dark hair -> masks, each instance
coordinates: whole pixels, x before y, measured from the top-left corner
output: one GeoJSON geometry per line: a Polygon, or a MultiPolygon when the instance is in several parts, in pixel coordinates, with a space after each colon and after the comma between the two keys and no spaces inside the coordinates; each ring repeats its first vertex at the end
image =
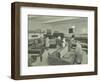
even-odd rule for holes
{"type": "Polygon", "coordinates": [[[75,38],[75,35],[73,33],[72,38],[75,38]]]}

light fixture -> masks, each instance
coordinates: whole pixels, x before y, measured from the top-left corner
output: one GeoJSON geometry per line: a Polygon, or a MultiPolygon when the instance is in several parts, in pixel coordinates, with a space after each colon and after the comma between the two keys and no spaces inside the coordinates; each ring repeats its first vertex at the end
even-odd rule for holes
{"type": "Polygon", "coordinates": [[[76,26],[72,26],[73,30],[75,27],[76,26]]]}

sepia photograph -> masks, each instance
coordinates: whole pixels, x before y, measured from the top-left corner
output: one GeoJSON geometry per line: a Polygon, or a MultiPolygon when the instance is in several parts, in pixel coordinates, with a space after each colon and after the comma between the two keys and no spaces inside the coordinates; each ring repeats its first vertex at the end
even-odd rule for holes
{"type": "Polygon", "coordinates": [[[97,25],[97,7],[91,6],[70,5],[56,4],[33,3],[22,2],[14,2],[11,7],[12,13],[11,11],[12,16],[11,21],[12,19],[11,31],[12,43],[11,41],[12,46],[11,63],[11,77],[14,79],[19,80],[26,79],[30,79],[47,78],[76,76],[93,75],[97,75],[97,57],[98,59],[97,52],[97,38],[98,40],[97,35],[98,30],[97,25]]]}
{"type": "Polygon", "coordinates": [[[65,65],[71,65],[84,64],[88,64],[88,17],[69,16],[65,16],[41,15],[28,15],[28,65],[29,67],[34,66],[42,66],[65,65]]]}

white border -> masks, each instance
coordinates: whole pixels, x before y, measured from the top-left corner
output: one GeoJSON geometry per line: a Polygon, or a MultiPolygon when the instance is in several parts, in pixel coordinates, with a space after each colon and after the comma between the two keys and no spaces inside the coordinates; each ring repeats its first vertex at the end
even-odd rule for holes
{"type": "Polygon", "coordinates": [[[21,34],[20,32],[21,35],[20,40],[21,45],[20,43],[20,59],[21,57],[20,62],[20,75],[34,75],[47,74],[62,73],[66,73],[85,72],[94,71],[94,11],[80,10],[63,9],[57,9],[43,8],[39,8],[33,7],[35,8],[29,7],[21,7],[20,12],[21,12],[20,14],[21,16],[20,21],[21,19],[20,24],[21,24],[20,28],[21,26],[20,30],[21,34]],[[27,46],[28,42],[28,14],[37,15],[51,15],[56,16],[54,15],[59,16],[73,16],[88,17],[88,64],[80,65],[72,65],[56,66],[42,66],[32,67],[28,67],[28,44],[27,46]]]}

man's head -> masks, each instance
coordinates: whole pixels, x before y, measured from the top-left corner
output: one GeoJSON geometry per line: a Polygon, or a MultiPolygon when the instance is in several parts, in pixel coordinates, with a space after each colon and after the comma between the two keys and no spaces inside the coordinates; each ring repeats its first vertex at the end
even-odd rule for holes
{"type": "Polygon", "coordinates": [[[75,38],[75,35],[73,33],[72,38],[75,38]]]}

